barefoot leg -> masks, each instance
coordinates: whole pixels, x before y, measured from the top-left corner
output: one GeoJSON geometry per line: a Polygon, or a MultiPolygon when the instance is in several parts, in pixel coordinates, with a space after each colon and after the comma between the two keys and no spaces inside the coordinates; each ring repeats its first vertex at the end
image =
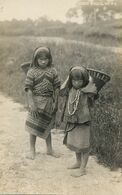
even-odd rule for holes
{"type": "Polygon", "coordinates": [[[53,149],[52,148],[52,142],[51,133],[50,133],[46,140],[47,151],[47,155],[50,155],[57,158],[59,157],[59,155],[54,153],[53,149]]]}
{"type": "Polygon", "coordinates": [[[84,170],[81,171],[80,168],[77,172],[71,173],[71,176],[74,177],[80,177],[84,175],[86,175],[86,171],[84,170]]]}
{"type": "Polygon", "coordinates": [[[30,135],[30,152],[27,156],[27,158],[32,159],[30,160],[34,160],[35,156],[35,150],[36,136],[31,134],[30,135]]]}
{"type": "Polygon", "coordinates": [[[72,173],[71,176],[75,177],[79,177],[85,175],[86,175],[86,170],[85,170],[88,160],[89,156],[89,152],[88,152],[83,153],[82,151],[81,158],[81,164],[80,169],[76,172],[72,173]]]}
{"type": "Polygon", "coordinates": [[[81,164],[81,153],[75,153],[76,155],[76,163],[69,167],[67,168],[70,169],[75,169],[80,168],[81,164]]]}
{"type": "Polygon", "coordinates": [[[87,163],[88,163],[89,153],[90,152],[83,152],[82,155],[81,159],[82,158],[80,169],[82,173],[82,170],[84,173],[87,163]]]}

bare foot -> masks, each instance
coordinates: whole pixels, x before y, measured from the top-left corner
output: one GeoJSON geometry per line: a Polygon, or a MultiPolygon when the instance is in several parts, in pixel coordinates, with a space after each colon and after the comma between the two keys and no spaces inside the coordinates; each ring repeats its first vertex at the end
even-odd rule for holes
{"type": "Polygon", "coordinates": [[[80,168],[81,163],[76,162],[74,165],[68,167],[67,169],[76,169],[80,168]]]}
{"type": "Polygon", "coordinates": [[[80,169],[78,172],[71,173],[71,176],[74,177],[80,177],[84,175],[86,175],[86,171],[84,170],[81,171],[80,169]]]}
{"type": "Polygon", "coordinates": [[[25,157],[32,160],[36,159],[35,158],[35,152],[32,152],[32,151],[25,157]]]}
{"type": "Polygon", "coordinates": [[[61,156],[57,154],[53,151],[47,151],[47,155],[49,155],[53,157],[58,158],[61,156]]]}

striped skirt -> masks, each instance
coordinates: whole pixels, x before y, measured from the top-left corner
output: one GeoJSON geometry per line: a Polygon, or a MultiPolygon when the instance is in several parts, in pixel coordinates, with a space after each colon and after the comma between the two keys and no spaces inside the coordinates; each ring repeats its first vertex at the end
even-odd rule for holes
{"type": "Polygon", "coordinates": [[[31,112],[28,112],[26,121],[25,126],[26,131],[30,132],[29,133],[42,138],[45,139],[47,138],[51,130],[54,126],[55,120],[55,115],[52,115],[52,98],[48,98],[48,100],[47,100],[40,98],[35,98],[34,100],[39,109],[39,116],[34,117],[31,112]],[[42,105],[40,104],[43,103],[42,105]]]}

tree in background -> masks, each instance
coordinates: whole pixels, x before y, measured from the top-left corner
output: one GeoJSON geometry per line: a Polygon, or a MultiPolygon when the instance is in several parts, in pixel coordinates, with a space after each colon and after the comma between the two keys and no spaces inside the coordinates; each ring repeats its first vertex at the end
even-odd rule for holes
{"type": "Polygon", "coordinates": [[[74,8],[70,8],[66,14],[67,18],[78,17],[76,18],[81,17],[81,20],[82,18],[84,22],[89,23],[96,23],[96,21],[105,20],[113,19],[114,18],[116,13],[118,13],[122,15],[122,1],[120,0],[79,0],[74,8]]]}
{"type": "Polygon", "coordinates": [[[0,13],[2,13],[4,9],[4,8],[3,4],[4,0],[0,0],[0,13]]]}

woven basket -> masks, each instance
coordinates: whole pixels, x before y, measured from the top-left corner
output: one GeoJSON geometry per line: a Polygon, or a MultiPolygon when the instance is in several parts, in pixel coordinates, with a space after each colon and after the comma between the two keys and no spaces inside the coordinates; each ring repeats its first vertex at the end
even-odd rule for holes
{"type": "Polygon", "coordinates": [[[98,93],[104,85],[110,80],[110,76],[100,71],[88,68],[87,69],[87,70],[89,74],[93,79],[93,81],[95,84],[97,88],[98,93]]]}
{"type": "Polygon", "coordinates": [[[21,69],[23,70],[26,75],[30,67],[31,62],[24,62],[24,63],[20,65],[21,69]]]}
{"type": "MultiPolygon", "coordinates": [[[[87,70],[89,74],[93,79],[93,81],[95,84],[97,88],[98,93],[104,85],[110,80],[110,76],[100,71],[88,68],[87,69],[87,70]]],[[[23,70],[26,75],[30,67],[31,62],[24,62],[24,63],[20,65],[21,69],[23,70]]]]}

